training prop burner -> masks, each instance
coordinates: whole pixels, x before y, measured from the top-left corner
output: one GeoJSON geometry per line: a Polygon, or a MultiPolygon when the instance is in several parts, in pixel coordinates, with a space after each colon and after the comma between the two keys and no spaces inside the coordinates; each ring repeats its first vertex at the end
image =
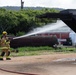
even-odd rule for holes
{"type": "Polygon", "coordinates": [[[60,19],[65,23],[75,32],[76,32],[76,9],[68,9],[66,10],[61,11],[58,13],[46,13],[42,15],[36,16],[39,18],[56,18],[54,19],[59,18],[60,19]]]}

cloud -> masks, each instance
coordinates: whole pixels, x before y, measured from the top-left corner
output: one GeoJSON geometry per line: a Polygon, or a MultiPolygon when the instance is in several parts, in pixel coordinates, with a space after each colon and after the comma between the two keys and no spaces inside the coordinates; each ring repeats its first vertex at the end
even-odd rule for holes
{"type": "Polygon", "coordinates": [[[20,0],[0,0],[0,6],[20,6],[20,0]]]}
{"type": "Polygon", "coordinates": [[[75,9],[76,7],[76,1],[74,0],[62,0],[64,1],[60,0],[32,0],[32,3],[31,0],[27,1],[29,0],[24,0],[25,4],[25,6],[36,6],[49,7],[56,7],[69,9],[68,8],[70,9],[73,8],[75,9]]]}
{"type": "MultiPolygon", "coordinates": [[[[24,2],[24,6],[32,6],[36,7],[36,6],[49,7],[55,7],[64,8],[69,9],[67,8],[72,9],[70,8],[75,9],[76,9],[76,0],[23,0],[24,2]]],[[[20,6],[20,4],[21,0],[0,0],[0,6],[20,6]]]]}

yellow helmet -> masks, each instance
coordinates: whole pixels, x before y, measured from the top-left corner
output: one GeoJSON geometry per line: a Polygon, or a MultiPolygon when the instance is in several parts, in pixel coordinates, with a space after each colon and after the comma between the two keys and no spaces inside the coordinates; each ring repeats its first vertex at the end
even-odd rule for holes
{"type": "Polygon", "coordinates": [[[7,32],[5,31],[3,31],[3,34],[7,34],[7,32]]]}

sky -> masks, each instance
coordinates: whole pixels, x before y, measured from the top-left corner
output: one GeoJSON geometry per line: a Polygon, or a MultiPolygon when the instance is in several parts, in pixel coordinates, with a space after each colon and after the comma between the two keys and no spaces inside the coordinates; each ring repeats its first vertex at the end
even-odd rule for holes
{"type": "MultiPolygon", "coordinates": [[[[46,7],[53,8],[51,7],[58,8],[71,9],[76,9],[76,0],[23,0],[24,2],[24,6],[27,7],[25,6],[30,7],[32,6],[33,7],[46,7]]],[[[20,6],[21,2],[20,4],[21,0],[0,0],[0,6],[20,6]]]]}

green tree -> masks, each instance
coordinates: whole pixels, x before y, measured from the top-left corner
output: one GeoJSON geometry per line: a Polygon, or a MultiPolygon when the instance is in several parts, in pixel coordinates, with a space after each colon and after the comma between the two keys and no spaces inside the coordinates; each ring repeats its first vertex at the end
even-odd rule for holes
{"type": "Polygon", "coordinates": [[[42,26],[48,23],[54,22],[54,20],[52,19],[41,19],[35,17],[38,15],[40,15],[48,12],[52,13],[50,12],[59,12],[54,9],[46,8],[45,8],[41,10],[37,10],[29,9],[17,11],[10,11],[12,10],[9,11],[5,9],[1,8],[0,11],[0,33],[3,33],[1,32],[5,30],[9,33],[17,35],[15,34],[22,32],[26,33],[32,29],[37,27],[42,26]]]}
{"type": "Polygon", "coordinates": [[[9,12],[5,11],[6,12],[2,12],[0,15],[0,32],[4,31],[8,31],[9,30],[15,26],[18,25],[18,21],[16,16],[11,13],[13,12],[9,12]]]}

